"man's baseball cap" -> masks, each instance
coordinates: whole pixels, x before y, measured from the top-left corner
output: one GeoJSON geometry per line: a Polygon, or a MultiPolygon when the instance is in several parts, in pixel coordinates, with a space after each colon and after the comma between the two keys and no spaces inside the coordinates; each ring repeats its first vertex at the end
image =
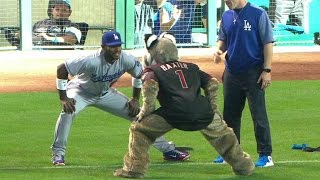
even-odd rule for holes
{"type": "Polygon", "coordinates": [[[53,7],[58,4],[63,4],[69,7],[70,10],[71,8],[71,0],[52,0],[52,7],[53,7]]]}
{"type": "Polygon", "coordinates": [[[51,18],[52,14],[52,7],[53,9],[55,5],[60,4],[64,4],[69,7],[70,11],[71,9],[71,0],[49,0],[47,12],[49,18],[51,18]]]}
{"type": "Polygon", "coordinates": [[[121,37],[119,33],[115,31],[108,31],[104,33],[102,37],[102,45],[113,46],[118,46],[122,44],[125,44],[121,41],[121,37]]]}

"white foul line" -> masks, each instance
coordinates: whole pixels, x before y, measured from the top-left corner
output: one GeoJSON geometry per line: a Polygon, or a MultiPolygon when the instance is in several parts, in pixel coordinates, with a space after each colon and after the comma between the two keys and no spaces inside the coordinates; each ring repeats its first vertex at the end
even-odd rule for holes
{"type": "MultiPolygon", "coordinates": [[[[14,167],[0,167],[0,170],[20,170],[39,169],[84,169],[103,168],[114,168],[121,167],[121,164],[117,165],[103,166],[72,166],[74,165],[67,166],[69,165],[63,166],[54,166],[38,167],[14,167]]],[[[171,162],[169,163],[151,163],[150,166],[167,166],[186,165],[190,166],[197,165],[218,165],[210,162],[206,163],[188,162],[171,162]]],[[[300,161],[296,160],[298,161],[277,161],[273,163],[278,164],[294,164],[313,163],[320,163],[320,160],[312,160],[300,161]]],[[[226,164],[219,164],[219,166],[222,165],[228,165],[226,164]]]]}

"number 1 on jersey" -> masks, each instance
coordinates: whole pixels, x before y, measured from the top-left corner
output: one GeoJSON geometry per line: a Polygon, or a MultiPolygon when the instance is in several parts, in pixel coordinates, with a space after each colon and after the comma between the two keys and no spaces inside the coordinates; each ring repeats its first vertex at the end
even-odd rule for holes
{"type": "Polygon", "coordinates": [[[176,74],[178,75],[182,88],[188,88],[188,86],[183,73],[182,70],[176,70],[175,73],[176,74]]]}

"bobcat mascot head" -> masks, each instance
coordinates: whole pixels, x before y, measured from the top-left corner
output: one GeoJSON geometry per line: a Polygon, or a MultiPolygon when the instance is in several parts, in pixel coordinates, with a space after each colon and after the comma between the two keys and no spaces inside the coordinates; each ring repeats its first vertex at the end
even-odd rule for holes
{"type": "Polygon", "coordinates": [[[145,37],[145,42],[146,48],[149,52],[143,57],[142,62],[143,66],[145,67],[158,63],[162,63],[160,64],[170,61],[179,60],[178,54],[178,50],[176,46],[176,40],[175,38],[172,34],[165,32],[158,36],[153,34],[146,34],[145,37]]]}

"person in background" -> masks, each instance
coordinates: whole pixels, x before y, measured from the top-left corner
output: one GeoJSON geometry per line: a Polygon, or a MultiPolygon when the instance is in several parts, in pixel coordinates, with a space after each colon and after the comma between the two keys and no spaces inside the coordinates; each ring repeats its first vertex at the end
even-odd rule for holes
{"type": "Polygon", "coordinates": [[[177,6],[175,6],[170,2],[166,0],[156,0],[156,7],[157,9],[154,16],[154,29],[153,33],[157,35],[159,35],[164,32],[169,32],[176,23],[180,17],[181,15],[181,9],[177,9],[177,6]]]}
{"type": "Polygon", "coordinates": [[[320,45],[320,32],[315,32],[314,35],[314,42],[315,44],[320,45]]]}
{"type": "MultiPolygon", "coordinates": [[[[207,26],[208,7],[207,0],[195,0],[195,3],[201,6],[202,18],[201,16],[203,26],[206,28],[207,26]]],[[[220,21],[222,14],[224,10],[224,0],[218,0],[216,1],[217,13],[217,25],[219,28],[220,24],[220,21]]]]}
{"type": "Polygon", "coordinates": [[[305,0],[272,0],[276,3],[272,5],[275,7],[275,17],[274,22],[275,24],[279,24],[290,25],[299,26],[303,27],[304,9],[304,4],[303,4],[305,0]]]}
{"type": "MultiPolygon", "coordinates": [[[[55,45],[53,46],[64,45],[72,45],[79,44],[82,35],[78,25],[70,21],[69,18],[72,12],[71,7],[71,0],[49,0],[47,12],[49,18],[47,19],[41,20],[35,23],[32,30],[33,32],[32,36],[32,40],[34,45],[46,46],[55,45]]],[[[8,33],[8,37],[9,42],[13,45],[19,46],[20,42],[20,32],[12,34],[8,33]]]]}
{"type": "Polygon", "coordinates": [[[182,44],[187,44],[192,42],[192,28],[194,17],[195,4],[196,4],[195,0],[157,0],[157,6],[158,10],[155,15],[154,19],[155,23],[154,33],[158,35],[164,32],[168,32],[174,34],[176,39],[177,45],[182,44]]]}
{"type": "Polygon", "coordinates": [[[181,11],[181,13],[180,17],[170,30],[169,32],[173,34],[175,36],[177,44],[181,44],[182,43],[187,44],[192,42],[192,26],[194,18],[195,11],[195,7],[196,3],[195,0],[168,0],[168,2],[171,2],[175,7],[176,5],[177,9],[181,11]]]}
{"type": "Polygon", "coordinates": [[[202,8],[199,10],[201,15],[198,16],[201,16],[201,21],[204,28],[208,27],[207,26],[207,8],[208,10],[207,0],[194,0],[196,5],[196,8],[202,8]]]}
{"type": "Polygon", "coordinates": [[[74,45],[80,43],[81,36],[81,32],[77,24],[70,22],[69,18],[72,12],[71,8],[71,4],[70,0],[49,0],[47,12],[49,19],[42,20],[37,22],[33,27],[33,43],[41,45],[74,45]]]}
{"type": "MultiPolygon", "coordinates": [[[[205,30],[202,32],[193,32],[192,35],[192,41],[195,43],[207,44],[208,37],[207,35],[209,31],[208,28],[207,24],[208,18],[208,5],[207,0],[195,0],[196,7],[195,10],[195,15],[193,26],[193,28],[202,28],[205,30]]],[[[222,6],[224,3],[221,5],[221,1],[225,2],[222,0],[218,0],[216,1],[217,17],[217,26],[216,31],[218,34],[218,28],[220,25],[220,21],[224,7],[222,6]]],[[[214,10],[211,7],[212,11],[214,10]]]]}
{"type": "MultiPolygon", "coordinates": [[[[58,66],[57,71],[57,78],[56,83],[59,94],[59,98],[63,109],[60,113],[56,123],[52,147],[52,161],[53,165],[65,165],[65,159],[67,140],[70,132],[71,126],[76,116],[83,110],[89,106],[95,107],[104,111],[131,121],[134,116],[138,114],[140,110],[139,103],[141,87],[142,86],[141,77],[143,70],[141,63],[133,56],[123,51],[121,45],[123,44],[119,33],[115,31],[107,31],[102,37],[101,48],[89,55],[70,58],[58,66]],[[130,74],[133,79],[132,84],[133,94],[131,100],[111,86],[126,72],[130,74]],[[71,80],[68,83],[68,77],[76,77],[71,80]]],[[[179,161],[187,159],[190,155],[186,152],[181,152],[175,149],[174,144],[168,142],[162,136],[155,141],[154,146],[163,153],[163,159],[168,160],[179,161]]]]}
{"type": "MultiPolygon", "coordinates": [[[[272,148],[270,128],[266,107],[265,98],[265,91],[271,84],[271,76],[273,48],[273,34],[271,22],[265,10],[250,3],[245,0],[224,0],[229,9],[223,14],[219,32],[216,52],[214,54],[214,62],[218,63],[222,61],[222,56],[226,51],[225,58],[225,69],[223,77],[223,87],[224,100],[223,117],[226,122],[234,131],[240,143],[241,116],[247,99],[253,122],[255,135],[259,157],[255,165],[258,167],[268,167],[274,165],[271,155],[272,153],[272,148]]],[[[220,156],[213,161],[216,163],[223,163],[224,159],[220,156]]]]}
{"type": "Polygon", "coordinates": [[[139,48],[144,47],[144,35],[147,34],[152,34],[154,25],[153,21],[154,11],[151,5],[147,4],[144,0],[135,0],[135,30],[134,45],[139,48]]]}

